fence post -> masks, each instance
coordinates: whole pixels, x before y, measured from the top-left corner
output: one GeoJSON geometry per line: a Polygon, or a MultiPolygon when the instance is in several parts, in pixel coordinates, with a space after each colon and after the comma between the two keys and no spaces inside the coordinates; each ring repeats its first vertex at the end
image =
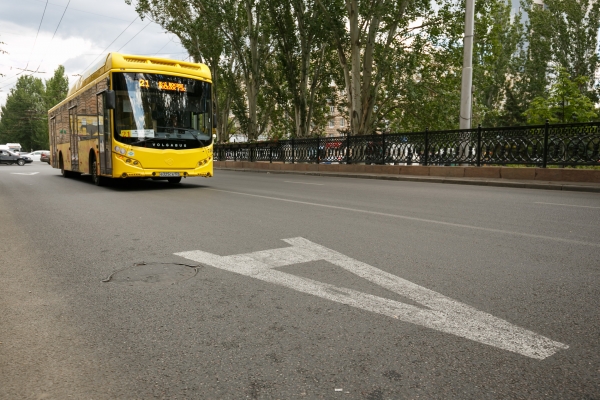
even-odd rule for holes
{"type": "Polygon", "coordinates": [[[253,162],[253,148],[250,144],[249,149],[249,161],[252,162],[253,162]]]}
{"type": "Polygon", "coordinates": [[[543,161],[542,168],[546,168],[547,166],[548,146],[549,126],[549,121],[550,120],[546,119],[544,133],[543,155],[543,161]]]}
{"type": "Polygon", "coordinates": [[[317,147],[316,151],[317,163],[318,165],[320,162],[320,136],[317,136],[317,147]]]}
{"type": "Polygon", "coordinates": [[[237,148],[232,149],[234,150],[234,162],[237,162],[237,148]]]}
{"type": "Polygon", "coordinates": [[[478,125],[477,136],[477,147],[476,151],[477,159],[477,164],[476,164],[479,168],[481,165],[481,145],[482,133],[481,124],[478,125]]]}
{"type": "Polygon", "coordinates": [[[347,136],[346,155],[346,164],[350,164],[351,163],[350,154],[350,131],[349,131],[347,136]]]}
{"type": "Polygon", "coordinates": [[[272,163],[273,144],[272,142],[269,142],[269,162],[272,163]]]}
{"type": "Polygon", "coordinates": [[[385,130],[383,130],[382,133],[382,165],[385,165],[386,163],[386,147],[385,134],[385,130]]]}
{"type": "Polygon", "coordinates": [[[425,130],[425,146],[424,161],[424,165],[427,166],[428,164],[428,158],[429,146],[428,127],[425,130]]]}
{"type": "MultiPolygon", "coordinates": [[[[373,133],[371,135],[371,158],[373,162],[373,164],[377,165],[379,160],[378,160],[376,155],[377,153],[375,142],[376,137],[375,135],[375,131],[373,131],[373,133]]],[[[367,159],[365,156],[365,161],[367,161],[367,159]]]]}
{"type": "Polygon", "coordinates": [[[296,163],[295,162],[295,150],[294,141],[294,137],[292,137],[291,142],[292,159],[292,164],[296,163]]]}

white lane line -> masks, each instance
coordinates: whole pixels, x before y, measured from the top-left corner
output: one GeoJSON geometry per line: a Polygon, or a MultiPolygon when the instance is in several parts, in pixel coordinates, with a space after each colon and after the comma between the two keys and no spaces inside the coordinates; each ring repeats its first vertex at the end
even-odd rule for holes
{"type": "Polygon", "coordinates": [[[10,174],[25,175],[29,176],[34,175],[40,173],[38,172],[33,172],[29,173],[12,173],[10,174]]]}
{"type": "Polygon", "coordinates": [[[175,255],[214,267],[286,287],[322,298],[457,336],[540,360],[547,358],[562,349],[568,349],[567,345],[550,339],[454,300],[441,294],[312,242],[301,237],[284,239],[291,247],[227,256],[221,256],[198,250],[175,253],[175,255]],[[416,306],[297,276],[274,269],[278,267],[309,262],[317,260],[324,260],[371,282],[421,304],[423,307],[416,306]]]}
{"type": "Polygon", "coordinates": [[[548,205],[561,206],[572,207],[585,208],[596,209],[600,209],[600,207],[590,206],[577,205],[565,204],[554,203],[538,202],[533,203],[536,204],[548,205]]]}
{"type": "Polygon", "coordinates": [[[446,222],[415,217],[364,210],[317,203],[309,202],[259,195],[213,188],[207,188],[207,190],[217,191],[227,193],[266,199],[320,207],[369,214],[413,221],[437,224],[447,226],[483,231],[487,232],[504,234],[538,239],[549,240],[564,243],[600,247],[600,243],[589,242],[576,240],[539,235],[526,233],[509,231],[497,229],[446,222]]]}
{"type": "Polygon", "coordinates": [[[285,181],[283,182],[290,183],[304,184],[311,185],[323,185],[325,184],[311,183],[307,182],[291,181],[285,181]]]}

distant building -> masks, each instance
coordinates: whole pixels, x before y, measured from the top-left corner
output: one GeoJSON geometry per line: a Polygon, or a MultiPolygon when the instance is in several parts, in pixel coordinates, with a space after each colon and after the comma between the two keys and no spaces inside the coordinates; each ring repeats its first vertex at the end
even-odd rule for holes
{"type": "Polygon", "coordinates": [[[344,132],[349,129],[348,122],[345,117],[345,116],[340,113],[336,106],[330,103],[328,106],[329,107],[328,120],[325,127],[325,137],[335,137],[344,136],[344,132]]]}

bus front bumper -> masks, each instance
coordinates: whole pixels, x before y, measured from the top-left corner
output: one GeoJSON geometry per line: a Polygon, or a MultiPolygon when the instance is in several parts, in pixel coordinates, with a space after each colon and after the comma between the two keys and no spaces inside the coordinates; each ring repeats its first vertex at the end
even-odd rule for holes
{"type": "Polygon", "coordinates": [[[130,159],[126,157],[120,157],[115,160],[113,167],[113,172],[112,176],[115,178],[144,178],[165,179],[175,177],[180,177],[184,178],[191,177],[213,177],[213,163],[211,157],[198,163],[198,167],[192,168],[155,169],[146,169],[136,160],[130,159]]]}

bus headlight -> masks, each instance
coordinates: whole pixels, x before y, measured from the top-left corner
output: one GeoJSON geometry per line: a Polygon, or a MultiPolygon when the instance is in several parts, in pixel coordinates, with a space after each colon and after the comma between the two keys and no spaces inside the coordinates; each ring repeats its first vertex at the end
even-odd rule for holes
{"type": "Polygon", "coordinates": [[[200,166],[200,167],[205,165],[208,164],[212,157],[209,156],[208,158],[201,160],[198,162],[198,166],[200,166]]]}

